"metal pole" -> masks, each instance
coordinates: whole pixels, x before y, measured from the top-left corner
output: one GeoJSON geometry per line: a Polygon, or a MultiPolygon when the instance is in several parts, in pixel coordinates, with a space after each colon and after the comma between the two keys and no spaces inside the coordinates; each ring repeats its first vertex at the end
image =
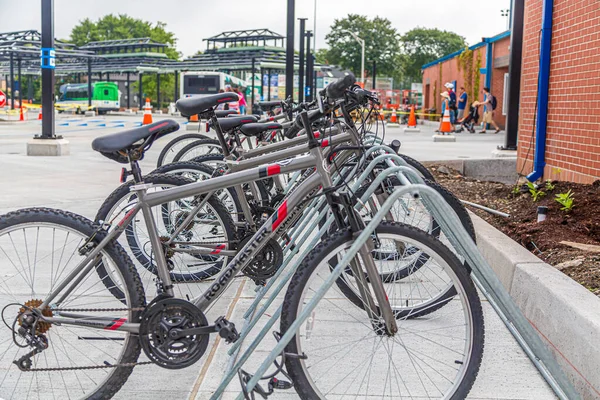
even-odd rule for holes
{"type": "Polygon", "coordinates": [[[10,77],[10,89],[11,95],[10,93],[11,101],[11,109],[15,110],[14,109],[14,61],[14,57],[12,51],[10,54],[10,68],[9,66],[10,72],[9,71],[10,77]]]}
{"type": "Polygon", "coordinates": [[[141,110],[142,106],[143,89],[142,78],[142,74],[140,71],[138,74],[138,87],[139,91],[138,102],[138,109],[141,110]]]}
{"type": "Polygon", "coordinates": [[[18,80],[19,90],[18,88],[19,95],[18,95],[20,107],[22,107],[22,89],[23,85],[22,85],[21,66],[21,59],[20,57],[17,61],[17,66],[18,64],[17,70],[18,80]]]}
{"type": "Polygon", "coordinates": [[[33,100],[33,83],[32,76],[30,75],[28,75],[28,98],[29,100],[33,100]]]}
{"type": "Polygon", "coordinates": [[[508,94],[506,96],[508,103],[508,107],[506,121],[506,133],[504,146],[499,146],[499,150],[516,150],[518,143],[518,119],[520,103],[521,75],[521,66],[523,43],[524,7],[524,0],[512,0],[512,24],[510,50],[508,94]]]}
{"type": "Polygon", "coordinates": [[[92,103],[92,59],[88,57],[87,68],[88,66],[87,75],[88,96],[88,107],[91,107],[92,103]]]}
{"type": "Polygon", "coordinates": [[[42,131],[41,138],[48,139],[52,139],[56,138],[55,134],[54,97],[55,73],[54,69],[55,65],[54,50],[54,7],[53,0],[42,0],[41,20],[42,29],[41,38],[42,56],[41,65],[42,69],[41,73],[42,79],[42,131]]]}
{"type": "Polygon", "coordinates": [[[252,57],[251,64],[251,109],[253,110],[254,105],[255,101],[255,57],[252,57]]]}
{"type": "MultiPolygon", "coordinates": [[[[310,84],[312,80],[312,59],[311,48],[310,44],[312,35],[311,31],[306,31],[306,87],[310,87],[310,84]]],[[[306,101],[308,102],[312,101],[312,92],[308,91],[306,94],[306,101]]]]}
{"type": "Polygon", "coordinates": [[[376,88],[376,62],[377,61],[373,60],[372,71],[372,89],[375,90],[376,88]]]}
{"type": "Polygon", "coordinates": [[[299,46],[299,65],[298,69],[299,83],[298,88],[299,92],[298,99],[299,103],[304,101],[304,90],[305,92],[304,83],[304,45],[305,43],[304,39],[305,35],[305,28],[306,18],[299,18],[300,23],[299,46]]]}
{"type": "Polygon", "coordinates": [[[126,75],[126,84],[127,88],[126,92],[127,98],[127,109],[130,109],[130,72],[127,72],[126,75]]]}
{"type": "Polygon", "coordinates": [[[159,111],[161,109],[161,105],[160,88],[160,75],[161,74],[157,73],[157,107],[159,111]]]}
{"type": "Polygon", "coordinates": [[[361,81],[363,84],[364,87],[365,79],[365,43],[364,39],[361,39],[362,52],[361,59],[361,81]]]}
{"type": "Polygon", "coordinates": [[[291,96],[293,97],[294,63],[294,42],[295,8],[295,0],[287,0],[287,25],[286,48],[286,73],[285,94],[286,98],[291,96]]]}

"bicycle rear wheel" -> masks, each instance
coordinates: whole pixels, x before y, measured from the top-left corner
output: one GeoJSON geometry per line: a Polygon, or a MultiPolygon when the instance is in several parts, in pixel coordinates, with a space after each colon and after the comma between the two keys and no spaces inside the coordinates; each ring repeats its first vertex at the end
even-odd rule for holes
{"type": "MultiPolygon", "coordinates": [[[[0,399],[66,399],[71,398],[104,399],[112,397],[126,381],[134,366],[106,367],[136,362],[140,353],[140,346],[136,335],[117,330],[100,330],[82,326],[38,322],[36,331],[47,338],[48,348],[31,358],[31,369],[60,369],[43,371],[20,371],[13,362],[32,350],[30,346],[20,348],[13,343],[12,330],[4,326],[0,330],[0,399]],[[92,366],[98,368],[88,369],[72,369],[92,366]]],[[[94,235],[97,244],[104,234],[92,222],[78,215],[63,211],[43,208],[34,208],[15,211],[0,217],[0,265],[5,267],[0,284],[0,304],[4,305],[3,317],[8,325],[18,328],[22,324],[17,319],[20,308],[37,307],[74,269],[84,258],[83,245],[94,235]]],[[[116,243],[111,243],[101,250],[101,257],[81,279],[70,281],[68,287],[74,285],[70,291],[63,290],[51,303],[51,308],[42,315],[69,318],[68,313],[78,313],[97,317],[109,315],[121,322],[139,322],[141,312],[137,309],[145,305],[143,288],[133,265],[122,248],[116,243]],[[110,312],[74,311],[60,311],[65,310],[116,309],[110,312]],[[96,270],[101,267],[108,273],[102,279],[96,270]]],[[[24,339],[17,334],[17,341],[23,345],[24,339]]]]}
{"type": "MultiPolygon", "coordinates": [[[[379,240],[392,243],[401,242],[405,248],[418,248],[421,254],[427,254],[428,262],[437,264],[438,279],[451,282],[457,292],[446,305],[425,317],[411,318],[402,312],[419,302],[419,293],[415,293],[409,279],[383,283],[386,293],[396,317],[399,330],[394,336],[382,335],[374,329],[365,311],[348,300],[337,285],[333,285],[319,302],[309,318],[302,325],[286,348],[286,353],[307,355],[306,359],[286,356],[287,371],[293,379],[295,388],[301,399],[335,399],[347,397],[424,398],[464,399],[470,391],[478,372],[483,350],[484,334],[483,315],[477,292],[466,270],[454,254],[434,238],[422,231],[405,225],[382,223],[377,230],[379,240]]],[[[315,248],[302,263],[291,281],[284,300],[281,321],[281,333],[286,332],[322,284],[331,274],[330,259],[346,252],[354,241],[349,230],[341,230],[315,248]]],[[[348,279],[348,285],[356,284],[345,273],[339,279],[348,279]]],[[[383,260],[375,260],[378,266],[383,260]]]]}
{"type": "Polygon", "coordinates": [[[157,163],[157,167],[171,163],[176,154],[184,147],[191,142],[202,139],[209,139],[209,137],[205,135],[201,134],[186,134],[178,136],[169,142],[162,150],[159,155],[157,163]]]}

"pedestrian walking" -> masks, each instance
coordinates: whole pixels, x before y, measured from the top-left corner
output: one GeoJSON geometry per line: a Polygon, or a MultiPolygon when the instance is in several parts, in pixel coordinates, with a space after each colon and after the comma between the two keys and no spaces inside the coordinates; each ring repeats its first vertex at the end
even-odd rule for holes
{"type": "Polygon", "coordinates": [[[486,132],[486,127],[488,123],[494,126],[496,134],[500,132],[500,128],[495,122],[493,118],[494,112],[497,106],[497,101],[495,97],[491,93],[489,87],[484,87],[483,89],[484,101],[480,104],[484,104],[483,125],[482,130],[478,133],[485,134],[486,132]]]}
{"type": "Polygon", "coordinates": [[[240,91],[239,87],[236,87],[234,90],[238,95],[240,99],[239,102],[239,108],[240,114],[245,114],[247,106],[247,103],[243,93],[240,91]]]}
{"type": "Polygon", "coordinates": [[[451,123],[453,126],[456,124],[457,116],[457,99],[456,94],[454,91],[454,84],[453,84],[449,82],[445,84],[445,86],[448,94],[450,98],[449,101],[449,110],[451,123]]]}
{"type": "Polygon", "coordinates": [[[460,87],[460,91],[459,95],[457,109],[458,107],[457,120],[460,122],[464,117],[465,112],[467,103],[468,103],[468,96],[466,92],[464,87],[460,87]]]}
{"type": "Polygon", "coordinates": [[[434,132],[446,134],[442,132],[443,117],[446,110],[447,108],[449,111],[449,104],[451,99],[449,94],[448,92],[444,92],[440,94],[442,98],[441,108],[441,112],[442,118],[441,116],[440,121],[439,128],[434,132]]]}
{"type": "MultiPolygon", "coordinates": [[[[239,107],[240,105],[239,101],[237,102],[228,102],[228,106],[229,105],[228,109],[239,111],[239,107]]],[[[235,92],[231,85],[225,85],[225,92],[235,92]]]]}

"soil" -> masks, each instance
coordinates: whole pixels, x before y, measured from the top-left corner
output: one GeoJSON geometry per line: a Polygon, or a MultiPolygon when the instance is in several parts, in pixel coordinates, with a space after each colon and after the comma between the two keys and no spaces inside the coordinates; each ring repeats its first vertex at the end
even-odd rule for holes
{"type": "Polygon", "coordinates": [[[526,186],[512,186],[499,183],[480,181],[464,177],[456,171],[445,167],[434,166],[431,169],[439,183],[445,186],[461,199],[475,203],[509,214],[509,218],[497,216],[472,207],[468,208],[516,241],[547,263],[556,267],[596,295],[600,297],[600,254],[567,246],[559,242],[566,241],[600,246],[600,180],[591,185],[553,181],[550,188],[544,184],[538,189],[546,193],[535,202],[526,186]],[[571,190],[573,194],[573,208],[569,211],[561,210],[562,205],[555,200],[557,194],[565,193],[571,190]],[[546,221],[537,223],[537,206],[548,206],[546,221]]]}

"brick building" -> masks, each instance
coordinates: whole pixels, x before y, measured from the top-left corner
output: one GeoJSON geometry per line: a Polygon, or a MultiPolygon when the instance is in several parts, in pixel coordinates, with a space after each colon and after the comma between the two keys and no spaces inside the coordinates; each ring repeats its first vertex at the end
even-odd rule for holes
{"type": "Polygon", "coordinates": [[[469,103],[475,100],[484,100],[481,91],[485,86],[489,86],[492,93],[497,98],[498,104],[495,119],[500,126],[504,128],[506,117],[506,109],[504,105],[504,96],[506,88],[505,78],[508,74],[509,58],[510,32],[509,30],[491,38],[485,38],[480,42],[468,48],[472,51],[472,57],[461,61],[462,50],[446,56],[427,64],[422,67],[423,79],[423,102],[425,109],[434,108],[441,111],[441,100],[440,93],[444,91],[443,85],[447,82],[453,82],[457,89],[464,85],[468,93],[475,96],[469,98],[469,103]],[[473,93],[478,86],[478,93],[473,93]],[[492,73],[487,74],[488,68],[492,73]]]}
{"type": "MultiPolygon", "coordinates": [[[[597,0],[554,0],[553,12],[549,13],[552,38],[550,52],[546,139],[545,152],[545,165],[543,169],[543,179],[556,179],[590,183],[600,178],[600,114],[596,111],[600,101],[600,4],[597,0]]],[[[525,2],[522,67],[521,92],[518,139],[518,171],[527,174],[534,170],[534,160],[536,140],[534,119],[536,115],[536,100],[538,96],[538,78],[540,70],[540,30],[542,26],[543,0],[530,0],[525,2]]]]}

